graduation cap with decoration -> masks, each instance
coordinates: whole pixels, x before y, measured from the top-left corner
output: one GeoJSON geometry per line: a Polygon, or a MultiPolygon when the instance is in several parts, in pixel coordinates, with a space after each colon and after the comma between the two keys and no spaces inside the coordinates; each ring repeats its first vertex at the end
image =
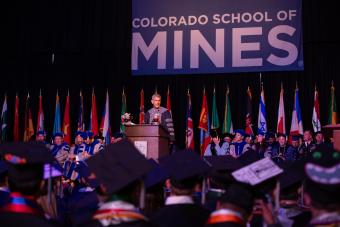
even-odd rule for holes
{"type": "Polygon", "coordinates": [[[54,141],[55,137],[59,137],[63,138],[64,136],[65,135],[61,132],[57,132],[53,134],[52,138],[54,141]]]}
{"type": "Polygon", "coordinates": [[[87,132],[79,131],[77,131],[75,135],[75,137],[79,136],[84,140],[86,140],[88,136],[87,132]]]}
{"type": "Polygon", "coordinates": [[[154,159],[150,159],[147,161],[151,164],[152,168],[143,178],[144,180],[144,184],[146,189],[150,188],[161,183],[166,182],[164,181],[170,177],[170,176],[169,172],[163,167],[157,163],[154,159]]]}

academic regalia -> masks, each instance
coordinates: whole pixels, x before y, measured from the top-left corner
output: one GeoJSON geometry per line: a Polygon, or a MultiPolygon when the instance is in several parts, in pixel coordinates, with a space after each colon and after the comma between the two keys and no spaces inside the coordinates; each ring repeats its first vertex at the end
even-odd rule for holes
{"type": "MultiPolygon", "coordinates": [[[[54,158],[46,147],[40,144],[18,143],[9,143],[0,145],[0,153],[4,158],[8,166],[8,177],[10,181],[14,183],[19,182],[27,182],[43,180],[44,178],[44,164],[53,162],[54,158]]],[[[43,210],[37,203],[35,197],[28,195],[24,195],[18,191],[11,191],[10,198],[7,203],[3,204],[0,208],[0,226],[12,227],[29,226],[37,226],[42,227],[55,226],[52,222],[46,219],[43,210]]]]}
{"type": "Polygon", "coordinates": [[[63,142],[63,143],[59,145],[53,144],[50,147],[50,151],[51,149],[52,154],[57,160],[60,165],[63,166],[65,161],[67,160],[70,149],[70,146],[65,142],[63,142]]]}
{"type": "MultiPolygon", "coordinates": [[[[173,194],[166,199],[165,206],[162,208],[151,217],[151,222],[161,227],[175,226],[180,227],[194,226],[197,227],[204,226],[206,220],[209,215],[209,211],[205,209],[201,206],[194,203],[192,196],[188,195],[177,195],[173,194]]],[[[210,168],[195,152],[188,150],[180,151],[170,156],[164,158],[160,160],[160,165],[164,167],[170,174],[170,181],[173,188],[185,190],[192,190],[198,182],[201,175],[207,173],[210,168]]]]}
{"type": "Polygon", "coordinates": [[[227,209],[223,209],[215,211],[211,214],[207,222],[206,227],[244,227],[245,225],[245,223],[240,214],[234,211],[227,209]]]}
{"type": "Polygon", "coordinates": [[[300,146],[298,150],[299,152],[299,159],[306,157],[312,152],[315,150],[316,146],[314,142],[308,142],[310,143],[304,142],[300,145],[300,146]]]}
{"type": "Polygon", "coordinates": [[[231,155],[236,158],[239,157],[249,149],[250,149],[250,145],[248,144],[244,141],[240,142],[235,142],[231,143],[230,148],[229,146],[229,151],[230,155],[231,155]]]}
{"type": "Polygon", "coordinates": [[[157,114],[159,115],[160,121],[159,123],[168,131],[170,137],[170,141],[175,141],[175,134],[173,122],[172,117],[170,113],[167,109],[163,107],[158,107],[160,108],[152,108],[145,113],[145,122],[149,124],[153,123],[154,115],[157,114]]]}
{"type": "Polygon", "coordinates": [[[95,174],[98,183],[103,185],[105,188],[105,194],[110,198],[102,204],[94,214],[91,221],[81,226],[144,226],[152,226],[148,222],[147,218],[126,198],[121,197],[119,193],[124,192],[124,188],[131,186],[136,183],[148,172],[152,169],[151,165],[139,151],[135,147],[132,143],[125,139],[124,139],[116,143],[111,144],[106,147],[104,152],[101,152],[86,160],[90,171],[95,174]]]}
{"type": "Polygon", "coordinates": [[[229,143],[221,141],[221,143],[217,144],[213,143],[213,142],[208,145],[204,153],[204,156],[220,156],[227,155],[229,150],[229,143]]]}

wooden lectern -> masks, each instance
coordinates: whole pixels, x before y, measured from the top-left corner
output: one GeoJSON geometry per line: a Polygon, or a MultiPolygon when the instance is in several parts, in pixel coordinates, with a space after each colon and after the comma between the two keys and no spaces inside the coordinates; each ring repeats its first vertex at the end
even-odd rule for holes
{"type": "Polygon", "coordinates": [[[159,125],[143,124],[137,125],[126,125],[126,136],[137,148],[146,158],[152,158],[156,160],[160,158],[169,154],[169,136],[167,131],[163,127],[159,125]]]}
{"type": "Polygon", "coordinates": [[[336,150],[340,151],[340,124],[335,124],[337,125],[327,125],[323,127],[323,129],[325,133],[325,137],[328,139],[333,139],[333,145],[336,150]]]}

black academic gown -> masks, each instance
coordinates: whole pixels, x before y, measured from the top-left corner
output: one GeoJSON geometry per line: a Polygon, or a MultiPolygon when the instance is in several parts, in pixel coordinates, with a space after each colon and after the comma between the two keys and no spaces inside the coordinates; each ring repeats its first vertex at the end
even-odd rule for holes
{"type": "Polygon", "coordinates": [[[206,221],[209,216],[209,211],[196,204],[175,204],[173,205],[167,205],[161,209],[151,218],[151,222],[156,225],[160,227],[201,227],[205,226],[206,221]]]}

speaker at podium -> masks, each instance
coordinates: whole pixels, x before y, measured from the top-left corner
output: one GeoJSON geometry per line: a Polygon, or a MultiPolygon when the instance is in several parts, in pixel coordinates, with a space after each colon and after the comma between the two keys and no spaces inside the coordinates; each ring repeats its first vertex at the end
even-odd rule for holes
{"type": "Polygon", "coordinates": [[[126,136],[137,148],[147,159],[152,158],[156,160],[164,156],[169,155],[169,135],[166,129],[164,129],[161,125],[157,124],[158,125],[150,124],[138,124],[134,125],[126,125],[126,136]]]}

